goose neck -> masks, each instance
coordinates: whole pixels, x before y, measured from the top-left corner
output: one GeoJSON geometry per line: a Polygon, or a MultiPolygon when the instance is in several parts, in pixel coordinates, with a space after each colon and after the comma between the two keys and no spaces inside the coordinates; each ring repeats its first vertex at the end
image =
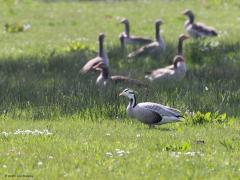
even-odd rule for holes
{"type": "Polygon", "coordinates": [[[194,22],[194,15],[192,13],[188,15],[189,20],[188,21],[189,24],[193,24],[194,22]]]}
{"type": "Polygon", "coordinates": [[[125,32],[128,37],[130,34],[130,26],[128,22],[126,23],[125,24],[125,32]]]}
{"type": "Polygon", "coordinates": [[[160,39],[160,26],[158,25],[156,25],[155,30],[156,31],[155,34],[156,41],[158,41],[159,43],[160,39]]]}
{"type": "Polygon", "coordinates": [[[132,108],[133,108],[137,105],[136,100],[136,96],[134,94],[133,97],[130,98],[129,106],[132,108]]]}
{"type": "Polygon", "coordinates": [[[183,53],[183,42],[180,38],[178,44],[177,56],[178,55],[182,55],[183,53]]]}
{"type": "Polygon", "coordinates": [[[107,80],[109,77],[109,69],[107,67],[103,67],[105,68],[102,68],[102,75],[103,79],[107,80]]]}
{"type": "Polygon", "coordinates": [[[99,42],[99,56],[102,57],[104,56],[104,50],[103,43],[103,39],[100,39],[99,42]]]}

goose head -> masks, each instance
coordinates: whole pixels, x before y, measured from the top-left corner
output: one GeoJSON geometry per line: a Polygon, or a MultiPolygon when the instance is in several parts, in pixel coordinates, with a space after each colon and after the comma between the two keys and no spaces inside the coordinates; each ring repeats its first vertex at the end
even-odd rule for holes
{"type": "Polygon", "coordinates": [[[193,23],[194,21],[194,15],[192,11],[188,9],[184,11],[183,14],[184,15],[188,17],[189,18],[189,22],[187,23],[193,23]]]}
{"type": "Polygon", "coordinates": [[[130,99],[134,99],[135,98],[134,91],[130,89],[126,88],[126,89],[122,91],[119,95],[120,96],[124,96],[129,98],[130,99]]]}
{"type": "Polygon", "coordinates": [[[98,37],[99,41],[99,42],[103,42],[104,38],[105,38],[105,34],[104,33],[100,33],[98,37]]]}
{"type": "Polygon", "coordinates": [[[129,24],[129,23],[128,19],[125,18],[121,20],[120,23],[125,24],[129,24]]]}
{"type": "Polygon", "coordinates": [[[183,15],[187,16],[190,17],[188,16],[193,16],[193,12],[191,10],[187,9],[183,12],[183,15]]]}
{"type": "Polygon", "coordinates": [[[186,70],[185,61],[183,56],[178,55],[176,56],[175,57],[173,61],[174,67],[176,69],[180,67],[181,66],[183,66],[185,72],[186,70]]]}
{"type": "Polygon", "coordinates": [[[130,33],[130,27],[128,19],[125,18],[123,19],[119,22],[125,25],[125,32],[124,32],[126,36],[131,36],[129,35],[130,33]]]}
{"type": "Polygon", "coordinates": [[[155,25],[156,27],[160,27],[163,23],[164,22],[160,19],[159,19],[155,21],[155,25]]]}
{"type": "Polygon", "coordinates": [[[178,41],[177,55],[183,55],[183,41],[185,41],[185,40],[190,38],[191,37],[183,34],[181,34],[178,39],[179,43],[178,41]]]}
{"type": "Polygon", "coordinates": [[[190,36],[182,34],[179,36],[179,41],[183,41],[190,38],[190,36]]]}

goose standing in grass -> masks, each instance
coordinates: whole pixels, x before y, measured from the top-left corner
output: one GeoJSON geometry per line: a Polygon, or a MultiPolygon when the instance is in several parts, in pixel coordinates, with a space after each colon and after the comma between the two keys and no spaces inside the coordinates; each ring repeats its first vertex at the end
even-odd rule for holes
{"type": "Polygon", "coordinates": [[[155,23],[155,36],[156,40],[153,42],[148,44],[133,52],[128,55],[128,58],[133,58],[138,57],[144,54],[149,54],[155,52],[155,51],[164,50],[165,47],[164,42],[160,34],[160,27],[163,23],[162,20],[157,20],[155,23]]]}
{"type": "Polygon", "coordinates": [[[210,27],[207,26],[201,23],[194,23],[194,15],[192,11],[187,9],[187,10],[184,11],[183,15],[187,16],[188,18],[185,22],[185,24],[184,25],[186,30],[191,37],[196,38],[210,36],[216,36],[218,35],[214,28],[210,27]]]}
{"type": "Polygon", "coordinates": [[[131,35],[130,34],[130,25],[128,19],[125,18],[119,22],[125,25],[125,31],[121,33],[119,37],[121,45],[121,48],[124,48],[125,47],[125,43],[126,44],[141,45],[148,44],[152,42],[152,40],[147,38],[139,37],[131,35]]]}
{"type": "Polygon", "coordinates": [[[149,102],[145,102],[137,104],[136,99],[136,97],[133,91],[134,90],[126,89],[119,94],[119,96],[125,96],[130,100],[126,110],[128,115],[133,118],[137,119],[143,123],[148,124],[151,128],[151,126],[174,122],[179,122],[181,117],[182,117],[179,110],[165,106],[160,104],[149,102]]]}
{"type": "Polygon", "coordinates": [[[123,83],[131,85],[133,84],[139,86],[145,86],[147,85],[141,82],[141,81],[129,78],[130,77],[119,75],[111,76],[110,77],[109,68],[105,63],[100,63],[98,66],[98,68],[101,72],[96,81],[96,84],[103,87],[112,82],[113,83],[123,83]]]}
{"type": "Polygon", "coordinates": [[[177,55],[174,57],[173,64],[164,68],[160,68],[152,71],[146,75],[145,74],[145,78],[149,79],[150,81],[159,80],[181,80],[185,75],[187,70],[185,60],[183,54],[183,41],[189,38],[189,36],[184,35],[180,35],[179,38],[177,51],[177,55]]]}
{"type": "Polygon", "coordinates": [[[105,36],[104,33],[100,33],[98,38],[99,44],[99,51],[98,56],[90,60],[85,64],[81,70],[81,73],[86,73],[92,70],[97,70],[99,63],[103,62],[108,65],[109,65],[109,60],[107,55],[104,49],[104,40],[105,36]]]}

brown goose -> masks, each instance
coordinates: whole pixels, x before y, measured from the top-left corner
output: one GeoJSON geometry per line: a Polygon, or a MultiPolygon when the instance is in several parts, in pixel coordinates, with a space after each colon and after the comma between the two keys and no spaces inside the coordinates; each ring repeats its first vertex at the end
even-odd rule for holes
{"type": "Polygon", "coordinates": [[[218,35],[214,28],[210,27],[207,26],[201,23],[194,23],[194,15],[192,11],[187,9],[187,10],[184,11],[183,15],[187,16],[188,18],[185,22],[185,24],[184,25],[186,30],[191,37],[196,38],[210,36],[216,36],[218,35]]]}
{"type": "Polygon", "coordinates": [[[99,66],[99,70],[100,68],[101,72],[96,81],[96,84],[100,86],[105,86],[111,82],[117,83],[121,83],[130,84],[130,85],[134,84],[138,86],[145,86],[147,85],[138,80],[132,79],[126,76],[117,75],[113,76],[110,76],[109,69],[109,67],[104,63],[100,63],[99,66]]]}
{"type": "Polygon", "coordinates": [[[128,58],[132,58],[140,56],[144,54],[152,53],[158,50],[164,50],[165,47],[164,42],[160,34],[160,27],[163,23],[162,20],[157,20],[155,23],[155,36],[156,40],[153,42],[148,44],[133,52],[128,55],[128,58]]]}
{"type": "Polygon", "coordinates": [[[86,73],[92,70],[97,70],[98,66],[99,63],[103,62],[108,65],[109,63],[108,57],[105,51],[104,50],[104,41],[105,35],[102,33],[100,33],[98,38],[99,42],[99,51],[98,56],[88,61],[83,67],[80,72],[82,73],[86,73]]]}
{"type": "Polygon", "coordinates": [[[164,68],[160,68],[152,71],[145,76],[145,78],[149,79],[150,81],[159,80],[178,80],[182,79],[185,75],[187,70],[185,60],[183,54],[183,41],[189,38],[189,36],[184,35],[180,35],[179,38],[178,44],[177,55],[174,57],[173,64],[164,68]]]}
{"type": "Polygon", "coordinates": [[[119,23],[121,23],[125,25],[125,31],[121,33],[119,37],[122,49],[123,48],[125,47],[125,44],[129,44],[140,45],[148,44],[152,42],[152,40],[147,38],[139,37],[131,35],[130,34],[130,25],[128,19],[124,18],[126,19],[124,19],[119,23]]]}

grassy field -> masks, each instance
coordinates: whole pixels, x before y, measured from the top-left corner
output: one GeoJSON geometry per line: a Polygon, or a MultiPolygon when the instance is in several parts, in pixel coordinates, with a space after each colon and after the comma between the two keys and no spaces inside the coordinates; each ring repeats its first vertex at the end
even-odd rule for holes
{"type": "MultiPolygon", "coordinates": [[[[200,1],[169,1],[165,0],[127,1],[99,1],[95,2],[87,1],[62,1],[0,0],[0,55],[0,179],[12,177],[32,177],[36,179],[153,179],[240,179],[240,164],[239,160],[240,140],[239,134],[240,100],[240,45],[239,41],[240,19],[239,11],[240,7],[240,2],[232,0],[227,2],[218,0],[200,1]],[[173,85],[157,84],[152,84],[147,88],[130,87],[138,91],[137,100],[157,102],[180,109],[186,115],[183,123],[165,125],[152,129],[134,120],[128,118],[125,111],[128,101],[118,97],[119,92],[126,87],[122,84],[103,90],[98,90],[94,83],[98,74],[80,75],[79,70],[86,61],[96,55],[97,47],[97,37],[100,32],[106,33],[106,48],[109,55],[112,74],[123,74],[140,79],[144,81],[144,72],[155,68],[164,66],[171,63],[176,51],[177,37],[185,32],[183,26],[184,18],[180,13],[187,8],[192,9],[198,20],[215,27],[219,33],[219,37],[197,41],[190,40],[186,42],[184,50],[187,61],[188,71],[187,77],[182,81],[173,85]],[[118,40],[118,35],[124,28],[117,22],[124,17],[129,18],[133,34],[154,38],[154,21],[159,18],[163,19],[162,34],[166,44],[166,50],[163,54],[139,59],[135,62],[128,61],[125,55],[121,53],[118,40]],[[3,31],[6,23],[11,24],[32,24],[28,31],[12,33],[3,31]]],[[[128,47],[129,52],[133,49],[128,47]]]]}

